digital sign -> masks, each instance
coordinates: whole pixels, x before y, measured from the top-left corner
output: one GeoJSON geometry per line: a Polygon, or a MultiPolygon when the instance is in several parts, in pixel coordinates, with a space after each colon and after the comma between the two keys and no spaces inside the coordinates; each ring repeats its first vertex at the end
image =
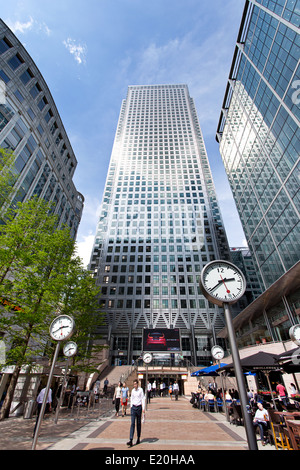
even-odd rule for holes
{"type": "Polygon", "coordinates": [[[144,329],[143,338],[143,351],[156,352],[181,352],[180,337],[180,332],[179,328],[175,329],[159,328],[161,329],[144,329]]]}

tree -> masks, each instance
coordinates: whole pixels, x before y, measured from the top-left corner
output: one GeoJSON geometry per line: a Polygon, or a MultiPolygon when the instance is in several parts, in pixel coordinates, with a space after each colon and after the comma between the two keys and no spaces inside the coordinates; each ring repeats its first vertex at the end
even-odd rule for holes
{"type": "MultiPolygon", "coordinates": [[[[77,328],[76,333],[76,340],[79,344],[79,356],[83,365],[88,366],[94,348],[85,346],[95,338],[95,325],[100,323],[99,307],[97,298],[99,292],[94,281],[83,267],[80,259],[74,255],[76,248],[68,227],[58,227],[59,219],[53,212],[53,205],[35,197],[22,203],[17,203],[16,208],[9,207],[5,212],[5,223],[1,226],[0,237],[0,300],[3,306],[0,317],[0,331],[5,334],[5,341],[10,344],[6,356],[6,364],[15,366],[6,397],[1,410],[0,420],[8,416],[21,367],[35,361],[48,352],[51,356],[51,342],[49,347],[49,326],[55,315],[64,312],[74,316],[77,328]]],[[[10,191],[8,186],[13,182],[10,178],[13,157],[6,154],[5,161],[0,168],[0,186],[5,192],[5,203],[9,202],[10,191]]]]}
{"type": "Polygon", "coordinates": [[[65,282],[65,274],[75,249],[74,242],[70,236],[68,228],[57,229],[57,217],[50,213],[52,206],[42,200],[32,199],[18,205],[16,214],[10,215],[0,234],[0,297],[6,300],[6,313],[0,317],[0,331],[5,332],[10,344],[10,348],[7,353],[7,364],[14,364],[15,368],[1,413],[0,420],[8,414],[14,390],[19,374],[21,366],[30,363],[32,359],[42,354],[47,340],[48,326],[59,306],[63,295],[65,282]],[[11,310],[13,304],[17,309],[11,310]]]}
{"type": "Polygon", "coordinates": [[[90,272],[85,269],[80,258],[76,257],[71,260],[68,271],[65,278],[65,289],[63,301],[60,309],[60,313],[69,315],[73,317],[75,321],[75,332],[72,338],[76,343],[78,347],[77,353],[73,360],[73,368],[79,371],[83,371],[89,373],[94,372],[97,370],[95,365],[99,351],[103,349],[102,345],[97,344],[97,340],[101,337],[98,332],[98,328],[101,324],[103,319],[103,313],[101,313],[99,305],[99,298],[100,288],[96,286],[95,281],[90,272]]]}
{"type": "Polygon", "coordinates": [[[6,207],[7,209],[7,204],[10,201],[10,197],[14,190],[13,188],[17,178],[14,172],[13,165],[14,159],[14,155],[12,152],[2,148],[0,148],[0,213],[3,217],[6,207]]]}

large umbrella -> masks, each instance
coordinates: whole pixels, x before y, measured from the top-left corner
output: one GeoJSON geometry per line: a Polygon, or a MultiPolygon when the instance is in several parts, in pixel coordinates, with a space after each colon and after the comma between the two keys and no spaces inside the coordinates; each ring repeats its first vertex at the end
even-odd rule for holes
{"type": "Polygon", "coordinates": [[[285,372],[293,374],[294,373],[300,372],[300,348],[294,348],[294,349],[287,351],[284,353],[280,354],[277,356],[276,361],[278,364],[285,372]]]}
{"type": "MultiPolygon", "coordinates": [[[[279,370],[280,366],[277,361],[277,356],[275,355],[261,351],[257,353],[247,357],[241,359],[241,365],[244,372],[253,371],[262,371],[265,375],[267,379],[270,393],[271,391],[271,397],[276,410],[276,404],[274,400],[271,386],[269,376],[270,371],[275,370],[279,370]]],[[[234,368],[234,364],[232,363],[224,367],[222,367],[220,371],[224,370],[231,372],[234,368]]]]}
{"type": "Polygon", "coordinates": [[[220,363],[220,365],[218,364],[207,367],[203,369],[201,369],[192,373],[191,372],[191,376],[219,376],[218,372],[216,371],[222,367],[228,365],[225,363],[220,363]]]}
{"type": "MultiPolygon", "coordinates": [[[[244,358],[241,361],[242,368],[246,371],[260,370],[263,371],[278,370],[280,367],[278,363],[276,362],[277,356],[273,354],[267,353],[260,351],[260,352],[244,358]]],[[[234,370],[234,364],[230,363],[222,367],[220,371],[230,371],[234,370]]]]}

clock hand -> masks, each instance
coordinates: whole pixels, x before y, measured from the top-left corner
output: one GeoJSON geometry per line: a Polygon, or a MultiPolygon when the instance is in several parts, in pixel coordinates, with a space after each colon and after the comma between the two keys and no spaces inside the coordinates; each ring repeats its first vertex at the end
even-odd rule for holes
{"type": "Polygon", "coordinates": [[[219,281],[218,282],[214,287],[210,288],[210,291],[212,291],[218,287],[218,286],[224,282],[232,281],[236,279],[234,278],[230,278],[226,279],[226,277],[224,280],[222,279],[219,281]]]}
{"type": "MultiPolygon", "coordinates": [[[[219,276],[221,277],[223,284],[224,282],[224,285],[226,289],[227,293],[230,293],[230,291],[227,287],[221,275],[219,276]]],[[[226,281],[227,283],[227,280],[226,281]]]]}
{"type": "Polygon", "coordinates": [[[64,328],[68,328],[68,325],[62,325],[64,326],[60,326],[57,330],[53,331],[53,334],[60,330],[60,329],[64,328]]]}

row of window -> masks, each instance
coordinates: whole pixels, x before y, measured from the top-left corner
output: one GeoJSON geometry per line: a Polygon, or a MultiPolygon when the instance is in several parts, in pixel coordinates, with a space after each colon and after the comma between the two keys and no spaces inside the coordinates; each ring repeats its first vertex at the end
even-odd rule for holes
{"type": "Polygon", "coordinates": [[[170,308],[175,309],[182,308],[180,309],[197,308],[204,308],[200,306],[204,303],[201,298],[199,302],[195,299],[189,299],[189,301],[186,299],[179,299],[181,300],[174,299],[168,300],[170,299],[135,299],[134,301],[130,299],[107,299],[101,298],[101,307],[109,309],[130,309],[135,308],[139,309],[143,307],[147,309],[161,309],[166,309],[170,308]]]}
{"type": "MultiPolygon", "coordinates": [[[[36,105],[39,111],[43,111],[47,104],[49,103],[45,95],[40,97],[43,90],[42,89],[38,82],[29,89],[29,93],[34,100],[39,97],[36,103],[36,105]]],[[[7,61],[7,63],[14,72],[18,67],[24,63],[24,61],[20,54],[17,54],[7,61]]],[[[23,85],[26,86],[34,79],[34,75],[28,67],[19,77],[23,85]]],[[[62,157],[67,150],[67,147],[63,141],[63,137],[60,133],[55,140],[57,147],[61,145],[59,152],[62,157]]],[[[13,47],[5,37],[0,40],[0,55],[4,53],[7,50],[13,47]]],[[[44,116],[44,121],[48,124],[54,115],[50,107],[44,116]]],[[[71,160],[70,154],[67,155],[68,169],[69,174],[75,169],[75,165],[71,160]]],[[[14,93],[18,100],[22,103],[26,100],[25,99],[21,91],[17,89],[14,93]]],[[[29,107],[26,112],[33,122],[37,116],[33,109],[29,107]]],[[[6,73],[2,69],[0,72],[0,76],[7,84],[10,80],[6,73]]],[[[58,128],[57,123],[55,122],[51,124],[50,132],[53,136],[58,128]]],[[[44,132],[44,130],[40,122],[37,126],[38,133],[42,136],[44,132]]]]}
{"type": "Polygon", "coordinates": [[[119,275],[121,276],[103,276],[103,284],[134,284],[132,283],[141,284],[144,282],[146,284],[157,284],[161,282],[162,284],[167,283],[171,283],[177,284],[177,282],[182,283],[189,283],[194,284],[195,282],[199,285],[200,276],[196,275],[194,280],[194,275],[188,275],[186,276],[182,275],[178,275],[178,282],[176,275],[162,275],[161,276],[157,275],[151,275],[153,276],[148,275],[142,276],[143,275],[131,276],[132,275],[125,276],[119,275]]]}

